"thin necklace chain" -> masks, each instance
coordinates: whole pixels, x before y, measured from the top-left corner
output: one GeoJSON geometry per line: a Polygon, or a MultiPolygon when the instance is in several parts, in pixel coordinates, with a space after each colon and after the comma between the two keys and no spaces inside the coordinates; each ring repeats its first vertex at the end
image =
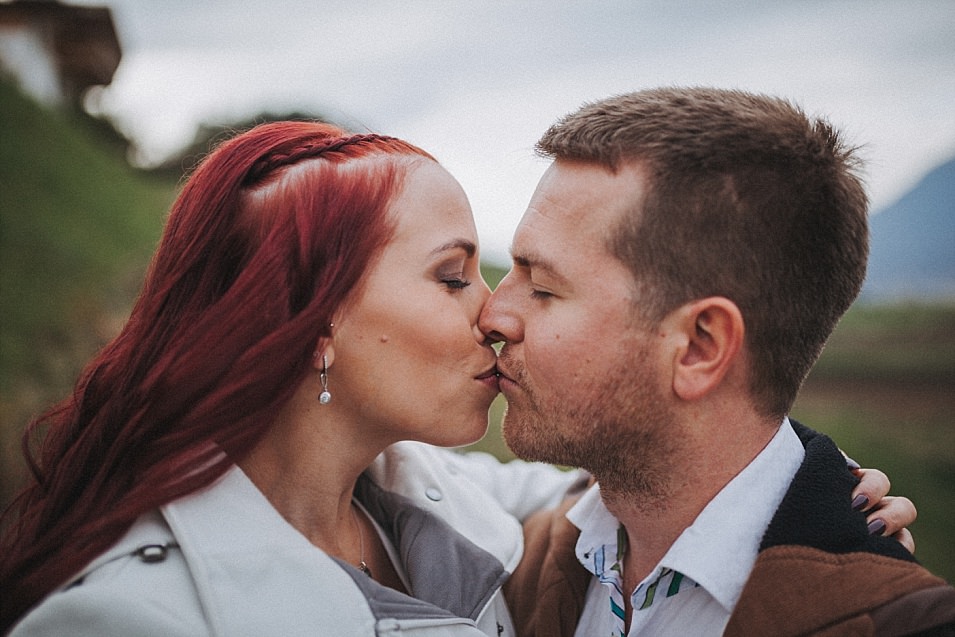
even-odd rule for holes
{"type": "Polygon", "coordinates": [[[368,576],[372,578],[372,574],[364,559],[364,548],[363,535],[359,521],[355,512],[355,508],[354,503],[350,508],[350,512],[356,529],[358,533],[360,548],[360,552],[358,568],[368,576]]]}

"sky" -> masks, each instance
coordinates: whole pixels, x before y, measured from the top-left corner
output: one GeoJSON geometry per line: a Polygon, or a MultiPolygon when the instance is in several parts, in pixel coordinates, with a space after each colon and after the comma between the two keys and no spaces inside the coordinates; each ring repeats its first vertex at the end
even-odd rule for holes
{"type": "Polygon", "coordinates": [[[874,211],[891,204],[931,169],[955,156],[955,3],[950,0],[739,0],[735,1],[579,0],[366,0],[74,0],[70,3],[111,7],[124,55],[111,86],[90,95],[90,108],[110,116],[138,146],[142,163],[156,162],[191,141],[198,124],[231,124],[262,112],[305,112],[323,116],[359,132],[372,131],[401,137],[430,151],[460,181],[471,200],[485,258],[506,265],[511,236],[547,162],[534,156],[533,143],[551,123],[590,100],[660,85],[705,85],[767,93],[789,98],[811,114],[825,116],[863,150],[874,211]]]}

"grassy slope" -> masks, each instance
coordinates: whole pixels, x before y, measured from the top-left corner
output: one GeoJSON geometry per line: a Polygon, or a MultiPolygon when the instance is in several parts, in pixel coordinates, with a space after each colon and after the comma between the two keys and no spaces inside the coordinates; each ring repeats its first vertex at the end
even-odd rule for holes
{"type": "Polygon", "coordinates": [[[131,302],[160,231],[163,216],[175,191],[173,182],[157,183],[130,169],[122,158],[68,114],[41,109],[5,82],[0,82],[0,333],[0,441],[3,445],[0,496],[8,491],[18,432],[32,413],[68,392],[81,364],[117,330],[117,323],[131,302]]]}

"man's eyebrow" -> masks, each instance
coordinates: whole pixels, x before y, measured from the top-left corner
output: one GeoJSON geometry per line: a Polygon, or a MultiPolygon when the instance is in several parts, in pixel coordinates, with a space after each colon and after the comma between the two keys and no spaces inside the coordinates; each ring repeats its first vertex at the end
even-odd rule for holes
{"type": "Polygon", "coordinates": [[[439,246],[430,252],[431,255],[436,255],[448,251],[456,249],[463,249],[469,258],[473,257],[476,253],[477,247],[474,242],[464,239],[455,239],[439,246]]]}
{"type": "Polygon", "coordinates": [[[512,251],[512,260],[515,265],[526,268],[542,271],[551,277],[562,282],[568,281],[554,266],[553,264],[540,256],[535,254],[526,252],[518,253],[512,251]]]}

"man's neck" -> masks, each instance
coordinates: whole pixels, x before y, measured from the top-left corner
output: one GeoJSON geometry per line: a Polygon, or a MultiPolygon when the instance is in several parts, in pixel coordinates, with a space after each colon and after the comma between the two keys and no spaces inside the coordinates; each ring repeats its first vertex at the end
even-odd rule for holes
{"type": "Polygon", "coordinates": [[[666,502],[656,501],[648,504],[637,494],[605,489],[601,484],[601,496],[607,509],[619,520],[626,530],[628,546],[625,556],[624,570],[625,590],[629,592],[650,573],[653,568],[663,557],[683,531],[690,526],[709,501],[729,479],[714,489],[709,484],[702,491],[694,491],[696,485],[690,480],[674,486],[666,502]]]}
{"type": "Polygon", "coordinates": [[[607,509],[621,522],[627,533],[628,547],[624,557],[623,574],[628,626],[630,613],[630,594],[642,580],[647,577],[679,537],[694,521],[712,499],[762,451],[776,433],[778,427],[762,426],[751,428],[744,433],[736,431],[737,427],[730,425],[720,429],[713,427],[709,431],[719,431],[719,440],[710,440],[694,445],[684,445],[684,453],[678,458],[671,458],[666,481],[651,494],[635,489],[622,488],[611,480],[606,481],[610,486],[596,476],[601,486],[601,496],[607,509]]]}

